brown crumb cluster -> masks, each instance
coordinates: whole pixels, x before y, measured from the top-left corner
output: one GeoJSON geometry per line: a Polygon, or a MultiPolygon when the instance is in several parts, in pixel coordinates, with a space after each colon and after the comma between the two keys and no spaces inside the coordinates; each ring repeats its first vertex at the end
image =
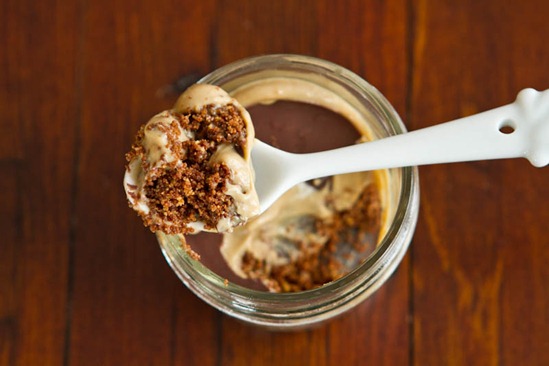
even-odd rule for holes
{"type": "Polygon", "coordinates": [[[218,221],[229,216],[233,205],[233,198],[225,194],[227,182],[231,174],[229,168],[223,163],[210,164],[209,161],[219,145],[227,143],[234,145],[237,152],[243,154],[246,143],[246,124],[235,105],[230,104],[225,106],[208,105],[197,112],[183,113],[169,112],[174,121],[169,125],[160,123],[142,126],[130,151],[126,156],[128,163],[135,158],[139,158],[144,171],[148,171],[144,187],[150,211],[147,215],[140,213],[144,222],[153,232],[162,231],[168,234],[184,234],[193,231],[185,225],[196,221],[205,222],[205,229],[215,229],[218,221]],[[143,144],[145,128],[158,130],[167,135],[168,149],[178,158],[170,163],[164,160],[161,167],[156,166],[151,172],[143,144]],[[178,139],[179,127],[194,134],[194,139],[182,141],[178,139]]]}
{"type": "Polygon", "coordinates": [[[275,266],[269,266],[263,261],[259,260],[248,252],[244,255],[242,269],[250,278],[259,279],[272,292],[297,292],[316,288],[341,277],[349,272],[349,263],[359,263],[362,257],[360,254],[372,249],[372,237],[377,238],[380,229],[381,217],[381,207],[378,189],[374,183],[366,187],[353,207],[348,210],[337,212],[329,222],[317,220],[315,225],[318,232],[324,234],[329,238],[323,246],[308,247],[305,243],[298,243],[301,254],[298,259],[285,265],[275,266]]]}

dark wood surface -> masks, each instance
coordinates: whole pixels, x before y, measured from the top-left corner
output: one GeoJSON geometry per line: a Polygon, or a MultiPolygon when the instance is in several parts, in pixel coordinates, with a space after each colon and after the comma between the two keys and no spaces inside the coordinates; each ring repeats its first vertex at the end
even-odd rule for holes
{"type": "Polygon", "coordinates": [[[125,154],[138,126],[158,111],[170,107],[176,97],[165,87],[185,75],[202,75],[229,62],[251,55],[285,52],[317,56],[341,64],[364,77],[383,92],[413,130],[512,102],[521,88],[549,89],[549,1],[526,1],[404,1],[229,1],[225,0],[177,1],[84,0],[64,1],[3,0],[0,7],[0,365],[524,365],[549,365],[549,169],[534,169],[525,159],[420,167],[422,197],[418,227],[408,255],[387,284],[355,310],[320,327],[294,333],[275,333],[244,325],[205,305],[181,284],[165,262],[154,237],[127,206],[121,183],[125,154]]]}

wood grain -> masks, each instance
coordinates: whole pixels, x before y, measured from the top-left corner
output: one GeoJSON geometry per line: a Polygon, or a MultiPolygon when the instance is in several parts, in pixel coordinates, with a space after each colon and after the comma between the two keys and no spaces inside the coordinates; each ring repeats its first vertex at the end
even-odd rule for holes
{"type": "Polygon", "coordinates": [[[297,53],[325,58],[354,71],[378,88],[390,100],[411,130],[446,121],[511,102],[522,87],[549,88],[548,3],[542,0],[516,1],[349,0],[341,2],[317,1],[189,0],[128,1],[5,0],[0,6],[0,365],[446,365],[549,365],[549,243],[547,236],[549,181],[548,168],[536,169],[523,160],[492,161],[421,168],[421,208],[419,224],[409,254],[387,284],[352,312],[312,329],[293,332],[273,332],[243,324],[206,305],[182,285],[166,263],[153,236],[127,206],[121,184],[125,154],[139,125],[175,102],[178,78],[188,83],[218,67],[241,58],[265,53],[297,53]]]}
{"type": "Polygon", "coordinates": [[[67,320],[67,308],[68,260],[70,241],[75,141],[77,97],[72,93],[75,81],[77,34],[65,31],[75,27],[77,17],[75,5],[67,4],[62,8],[55,8],[44,2],[35,4],[30,1],[6,1],[1,4],[2,33],[1,40],[1,103],[0,158],[2,189],[0,195],[2,244],[0,248],[1,281],[0,286],[0,361],[13,365],[58,364],[63,363],[67,320]]]}
{"type": "MultiPolygon", "coordinates": [[[[524,161],[483,162],[422,168],[420,173],[423,193],[420,223],[413,245],[414,313],[414,364],[465,364],[473,360],[479,364],[544,364],[549,363],[547,349],[547,286],[535,282],[549,280],[549,273],[541,258],[547,259],[547,241],[546,231],[549,176],[546,169],[537,170],[524,161]],[[539,206],[531,206],[533,200],[538,200],[539,206]]],[[[500,2],[451,2],[417,1],[414,9],[415,29],[411,123],[415,127],[453,119],[512,102],[518,91],[526,86],[543,89],[549,85],[549,78],[541,65],[549,65],[549,50],[540,43],[528,41],[549,34],[549,27],[540,21],[541,2],[530,7],[508,3],[502,6],[500,2]],[[523,26],[527,18],[529,26],[523,26]]]]}

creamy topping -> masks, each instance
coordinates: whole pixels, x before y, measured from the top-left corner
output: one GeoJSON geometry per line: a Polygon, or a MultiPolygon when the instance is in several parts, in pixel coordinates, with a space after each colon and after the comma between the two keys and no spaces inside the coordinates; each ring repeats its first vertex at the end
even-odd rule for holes
{"type": "Polygon", "coordinates": [[[191,111],[195,112],[201,110],[207,105],[222,106],[231,104],[235,106],[244,120],[247,134],[246,139],[246,143],[244,153],[244,159],[249,160],[250,151],[255,135],[253,124],[247,110],[234,98],[229,95],[220,87],[207,84],[195,84],[185,91],[177,100],[174,106],[174,111],[182,113],[187,113],[191,111]]]}
{"type": "Polygon", "coordinates": [[[210,164],[223,163],[228,167],[231,173],[230,179],[227,183],[225,193],[233,198],[235,201],[241,203],[236,206],[236,213],[242,217],[250,218],[258,214],[258,198],[254,188],[254,173],[251,162],[245,159],[239,154],[235,150],[234,146],[223,144],[217,150],[210,159],[210,164]]]}
{"type": "Polygon", "coordinates": [[[254,138],[254,131],[248,112],[222,89],[213,85],[197,84],[188,89],[180,96],[172,110],[162,112],[153,117],[139,132],[136,142],[128,156],[129,161],[124,179],[124,185],[130,205],[142,216],[145,222],[153,231],[160,230],[174,234],[198,232],[202,230],[222,232],[231,231],[233,227],[241,224],[259,213],[259,202],[254,187],[254,175],[250,160],[250,148],[254,138]]]}
{"type": "MultiPolygon", "coordinates": [[[[144,215],[152,215],[154,220],[158,220],[158,215],[151,212],[149,205],[149,200],[146,194],[145,185],[148,175],[161,169],[167,163],[174,163],[178,167],[181,163],[178,158],[170,148],[169,138],[165,132],[172,128],[174,131],[173,139],[182,142],[188,140],[193,137],[191,133],[182,129],[179,124],[177,117],[170,111],[164,111],[152,117],[143,129],[143,138],[141,143],[143,151],[142,156],[135,156],[129,163],[124,178],[124,186],[130,205],[138,212],[144,215]]],[[[173,223],[167,223],[169,226],[173,223]]]]}
{"type": "Polygon", "coordinates": [[[298,184],[287,192],[268,209],[262,214],[249,221],[246,225],[235,229],[233,233],[224,235],[221,250],[223,256],[233,271],[241,277],[247,277],[242,270],[242,262],[245,252],[249,253],[259,260],[264,261],[271,266],[287,264],[298,259],[302,252],[301,245],[310,248],[323,246],[329,238],[327,232],[318,232],[313,225],[315,220],[330,220],[335,211],[349,210],[357,200],[360,194],[372,181],[372,175],[363,173],[353,173],[335,176],[320,189],[308,184],[298,184]]]}

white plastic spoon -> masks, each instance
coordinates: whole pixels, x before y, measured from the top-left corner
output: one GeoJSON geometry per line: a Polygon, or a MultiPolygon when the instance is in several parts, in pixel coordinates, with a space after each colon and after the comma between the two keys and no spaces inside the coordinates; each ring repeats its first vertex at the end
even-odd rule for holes
{"type": "Polygon", "coordinates": [[[411,132],[382,139],[322,152],[305,154],[294,154],[283,151],[256,140],[251,153],[252,161],[256,176],[255,186],[258,193],[262,212],[272,205],[274,201],[294,185],[312,179],[339,174],[380,169],[432,164],[497,159],[525,157],[537,168],[549,164],[549,89],[540,93],[533,89],[524,89],[518,95],[514,103],[464,118],[411,132]]]}

